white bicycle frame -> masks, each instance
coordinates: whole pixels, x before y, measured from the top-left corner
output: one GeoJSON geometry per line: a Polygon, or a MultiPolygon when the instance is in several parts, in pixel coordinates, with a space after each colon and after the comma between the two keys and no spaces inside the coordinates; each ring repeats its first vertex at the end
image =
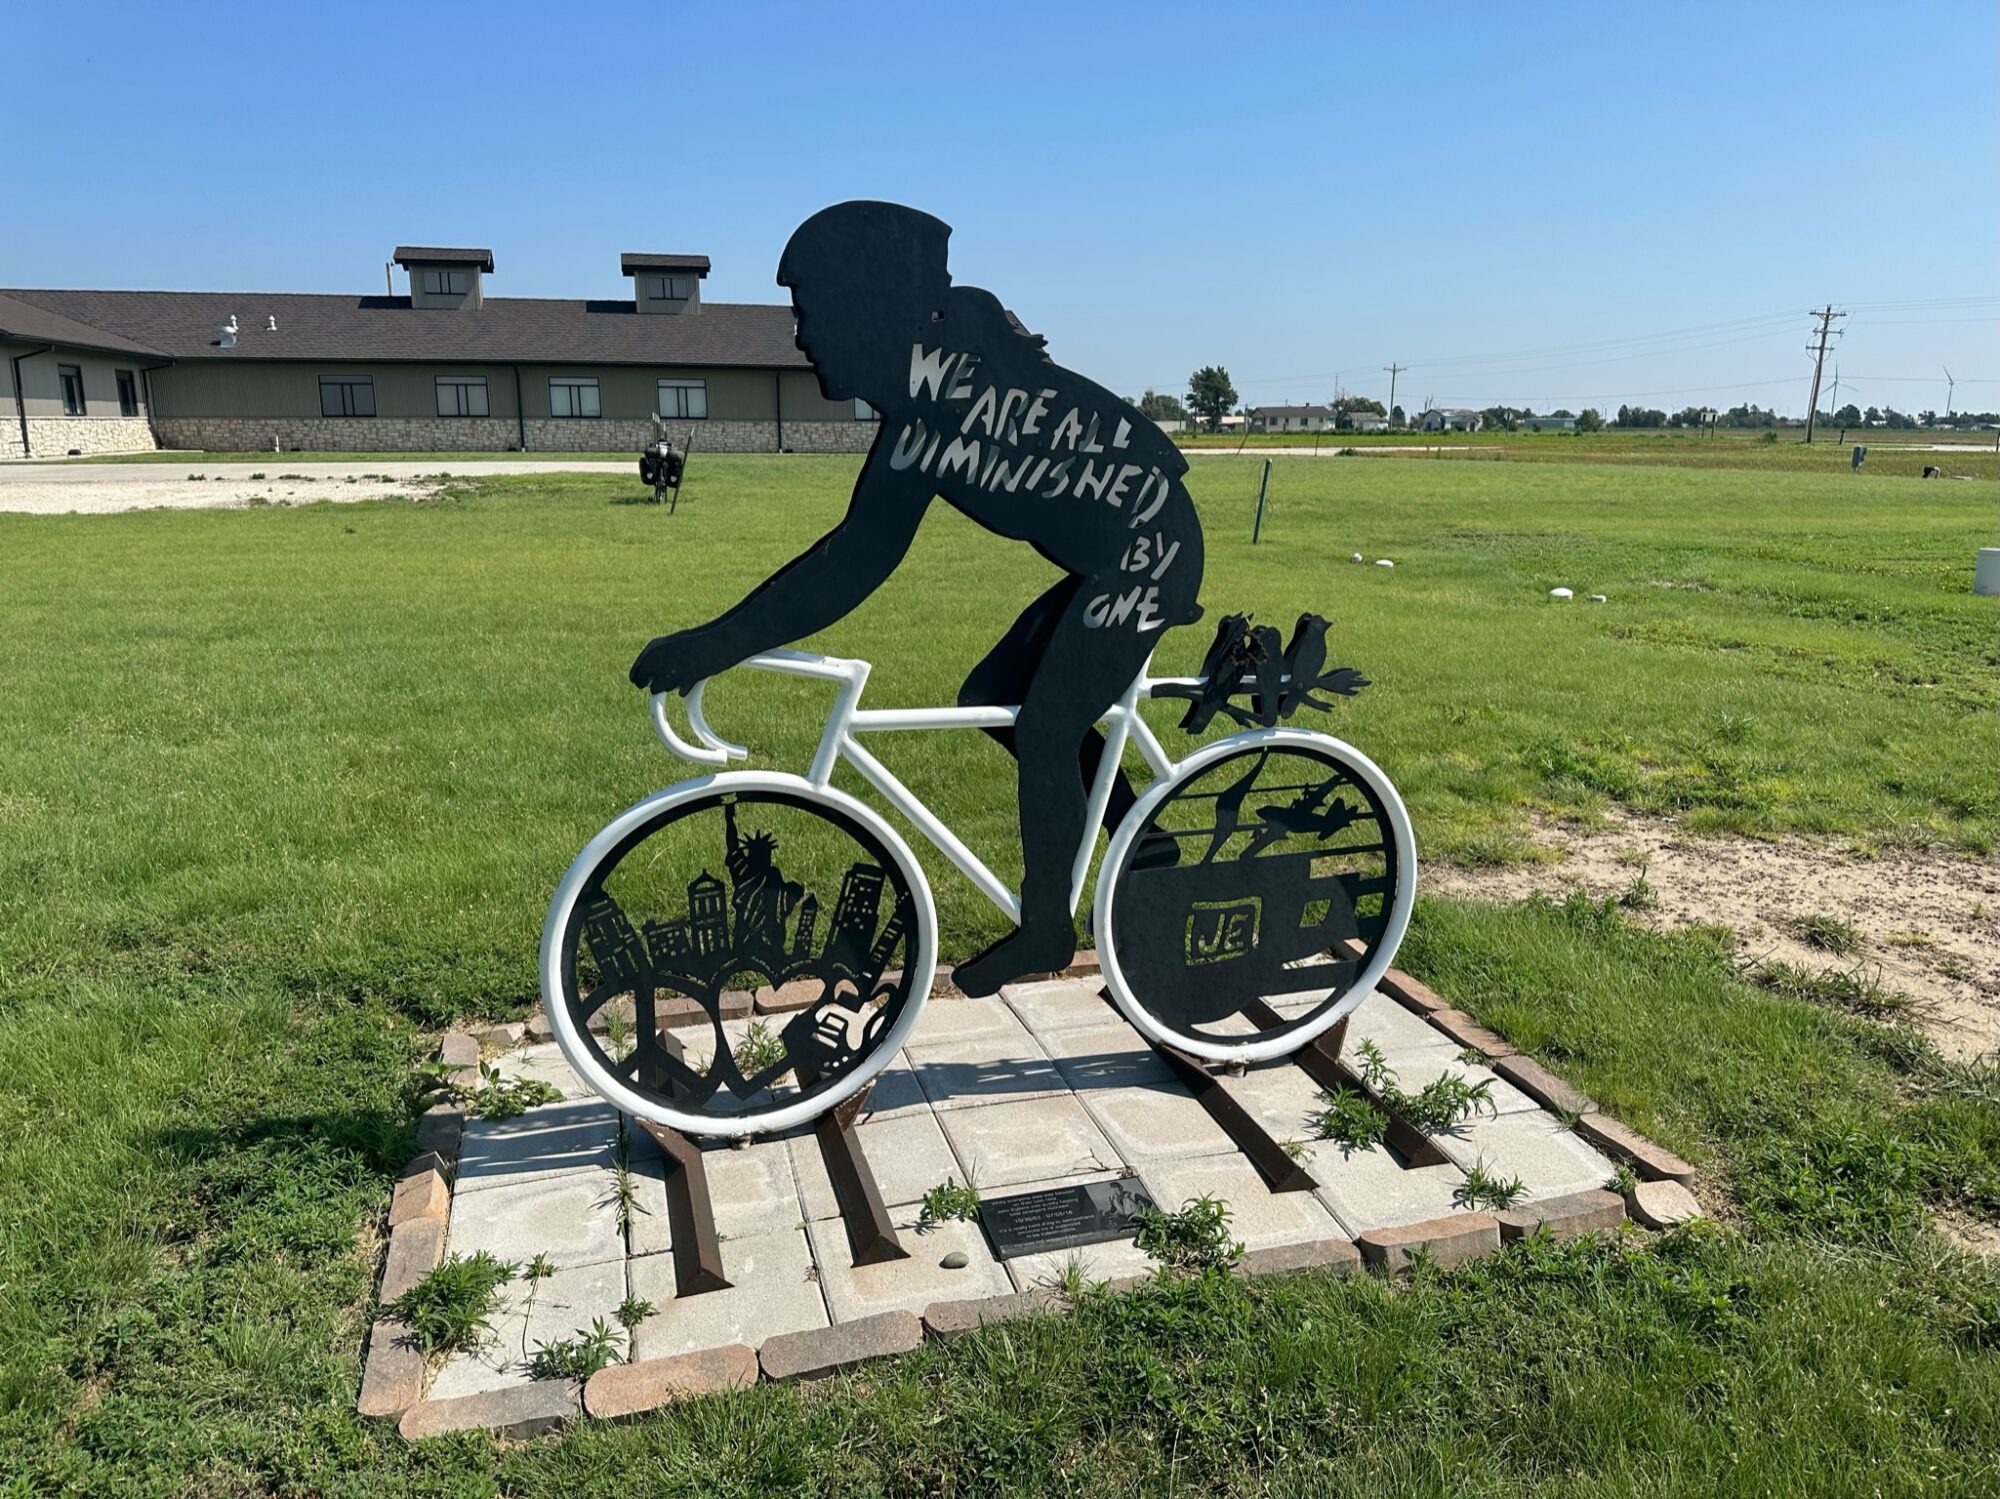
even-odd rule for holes
{"type": "MultiPolygon", "coordinates": [[[[1393,784],[1365,754],[1326,734],[1276,727],[1251,729],[1205,744],[1180,762],[1170,756],[1137,710],[1161,686],[1200,686],[1202,678],[1153,678],[1144,667],[1102,717],[1107,741],[1088,795],[1082,833],[1071,871],[1070,912],[1075,915],[1105,813],[1128,744],[1136,747],[1155,778],[1112,834],[1103,868],[1116,870],[1137,832],[1182,777],[1246,749],[1280,745],[1336,750],[1365,779],[1387,810],[1402,888],[1390,899],[1388,929],[1345,996],[1303,1035],[1291,1025],[1253,1040],[1238,1036],[1210,1039],[1171,1031],[1131,997],[1110,932],[1116,881],[1101,881],[1095,904],[1099,954],[1107,982],[1126,1017],[1149,1039],[1213,1061],[1258,1061],[1291,1053],[1354,1008],[1385,974],[1401,942],[1414,901],[1416,872],[1415,837],[1393,784]]],[[[970,706],[902,709],[862,709],[858,703],[871,669],[867,662],[782,649],[749,658],[743,666],[838,683],[840,688],[806,778],[817,791],[838,793],[829,782],[843,758],[1017,926],[1020,920],[1019,897],[909,788],[858,741],[861,733],[1013,726],[1019,707],[970,706]]],[[[687,716],[699,746],[683,740],[667,716],[667,694],[654,694],[650,706],[656,734],[671,752],[694,763],[718,767],[747,758],[748,750],[715,734],[705,719],[705,680],[688,691],[687,716]]]]}
{"type": "MultiPolygon", "coordinates": [[[[1020,923],[1020,899],[925,803],[858,741],[867,732],[1012,727],[1018,719],[1019,707],[962,706],[906,709],[864,709],[857,706],[872,666],[867,661],[780,650],[748,658],[742,666],[842,684],[806,778],[816,788],[825,789],[843,758],[1013,922],[1020,923]]],[[[1103,717],[1107,745],[1089,792],[1084,833],[1071,870],[1070,911],[1078,907],[1102,819],[1128,742],[1136,747],[1157,779],[1170,779],[1179,769],[1136,709],[1159,686],[1200,684],[1196,678],[1151,678],[1143,669],[1103,717]]],[[[675,730],[666,712],[667,693],[652,695],[651,711],[656,733],[670,751],[694,763],[720,767],[747,758],[747,748],[717,736],[706,722],[703,706],[704,680],[688,692],[687,717],[700,746],[688,744],[675,730]]]]}

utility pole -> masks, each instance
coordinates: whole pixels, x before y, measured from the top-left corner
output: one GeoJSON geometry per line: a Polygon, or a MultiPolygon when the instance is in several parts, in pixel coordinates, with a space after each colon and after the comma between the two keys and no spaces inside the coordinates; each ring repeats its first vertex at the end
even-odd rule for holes
{"type": "Polygon", "coordinates": [[[1805,441],[1809,446],[1812,442],[1815,428],[1818,396],[1820,391],[1824,360],[1828,349],[1830,337],[1835,336],[1831,327],[1834,320],[1845,317],[1846,313],[1836,311],[1829,303],[1826,307],[1811,314],[1819,319],[1816,344],[1808,344],[1807,351],[1816,357],[1809,404],[1805,441]]]}
{"type": "Polygon", "coordinates": [[[1395,394],[1397,375],[1408,367],[1392,362],[1391,366],[1383,367],[1385,371],[1390,373],[1392,378],[1389,408],[1389,415],[1393,423],[1393,414],[1396,408],[1395,394]]]}

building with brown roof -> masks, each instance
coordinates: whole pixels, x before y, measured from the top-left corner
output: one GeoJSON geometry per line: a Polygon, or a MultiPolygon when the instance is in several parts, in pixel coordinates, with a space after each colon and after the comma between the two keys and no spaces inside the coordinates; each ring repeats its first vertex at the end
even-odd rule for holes
{"type": "Polygon", "coordinates": [[[404,295],[18,289],[0,291],[0,398],[12,409],[0,457],[122,451],[153,447],[232,451],[626,451],[653,440],[659,416],[673,438],[710,451],[852,451],[865,449],[875,433],[874,413],[856,403],[827,401],[797,347],[789,306],[702,302],[706,255],[626,254],[619,264],[633,295],[618,299],[503,298],[485,294],[494,256],[487,249],[398,246],[392,258],[408,279],[404,295]]]}

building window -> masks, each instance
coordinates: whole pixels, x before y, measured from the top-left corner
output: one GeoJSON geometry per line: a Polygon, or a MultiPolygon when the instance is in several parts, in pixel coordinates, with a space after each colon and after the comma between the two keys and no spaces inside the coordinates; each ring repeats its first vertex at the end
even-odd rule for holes
{"type": "Polygon", "coordinates": [[[81,369],[76,365],[59,365],[58,370],[63,408],[65,416],[86,416],[86,404],[81,369]]]}
{"type": "Polygon", "coordinates": [[[483,377],[448,376],[436,378],[436,409],[439,417],[487,417],[489,413],[487,380],[483,377]]]}
{"type": "Polygon", "coordinates": [[[600,414],[598,382],[595,377],[556,377],[549,380],[551,418],[597,418],[600,414]]]}
{"type": "Polygon", "coordinates": [[[136,374],[132,371],[120,369],[115,372],[117,391],[121,416],[129,418],[139,415],[139,401],[136,374]]]}
{"type": "Polygon", "coordinates": [[[877,412],[867,401],[856,398],[853,403],[855,421],[870,421],[877,420],[879,416],[877,412]]]}
{"type": "Polygon", "coordinates": [[[426,270],[421,273],[421,286],[426,295],[464,295],[469,291],[470,272],[462,270],[426,270]]]}
{"type": "Polygon", "coordinates": [[[685,419],[703,419],[707,417],[705,382],[700,380],[663,380],[658,381],[657,411],[662,417],[685,419]]]}
{"type": "Polygon", "coordinates": [[[376,413],[372,376],[321,376],[319,380],[321,412],[324,418],[351,418],[374,417],[376,413]]]}
{"type": "Polygon", "coordinates": [[[692,293],[692,278],[677,276],[647,276],[642,279],[644,296],[650,301],[688,301],[692,293]]]}

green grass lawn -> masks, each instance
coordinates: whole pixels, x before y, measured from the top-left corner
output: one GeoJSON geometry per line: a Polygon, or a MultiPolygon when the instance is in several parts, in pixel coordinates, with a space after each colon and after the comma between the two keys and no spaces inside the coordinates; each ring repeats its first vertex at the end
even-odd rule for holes
{"type": "Polygon", "coordinates": [[[1729,430],[1710,436],[1671,428],[1583,433],[1481,431],[1476,433],[1323,433],[1241,435],[1182,433],[1175,439],[1188,450],[1255,453],[1259,448],[1286,449],[1315,448],[1323,456],[1351,448],[1354,456],[1449,461],[1511,461],[1734,469],[1831,475],[1849,473],[1853,446],[1868,446],[1864,472],[1871,477],[1920,479],[1927,465],[1980,480],[2000,479],[2000,455],[1991,432],[1850,431],[1843,442],[1839,431],[1822,429],[1811,446],[1804,444],[1802,429],[1766,432],[1729,430]],[[1932,443],[1950,444],[1949,451],[1931,451],[1932,443]],[[1412,447],[1436,449],[1420,455],[1411,452],[1412,447]]]}
{"type": "MultiPolygon", "coordinates": [[[[729,604],[841,511],[852,458],[701,459],[676,516],[635,503],[636,479],[538,475],[438,501],[0,520],[0,1183],[0,1495],[1124,1492],[1621,1494],[1992,1492],[2000,1443],[2000,1284],[1937,1243],[1924,1207],[2000,1215],[2000,1087],[1989,1068],[1943,1065],[1911,1035],[1744,986],[1714,940],[1651,935],[1598,908],[1423,903],[1404,964],[1702,1164],[1736,1227],[1637,1249],[1532,1250],[1400,1288],[1306,1276],[1249,1288],[1209,1281],[1087,1303],[1077,1318],[989,1332],[823,1386],[764,1390],[513,1450],[468,1437],[413,1451],[351,1414],[376,1233],[412,1136],[420,1025],[527,1006],[543,905],[572,852],[616,809],[683,773],[652,741],[623,670],[643,639],[729,604]]],[[[1258,462],[1201,456],[1191,479],[1209,530],[1208,608],[1331,615],[1340,651],[1377,684],[1331,720],[1403,786],[1427,855],[1517,857],[1524,817],[1632,805],[1713,829],[1990,850],[1996,807],[1993,605],[1968,596],[1973,549],[1992,532],[1991,491],[1878,477],[1562,465],[1331,463],[1280,468],[1262,547],[1247,545],[1258,462]]],[[[940,509],[884,592],[820,644],[875,660],[874,701],[938,702],[1050,573],[940,509]]],[[[1005,872],[1015,867],[1008,763],[979,736],[891,741],[884,751],[1005,872]]],[[[717,686],[711,717],[771,765],[804,766],[825,689],[763,678],[717,686]]],[[[948,956],[985,941],[998,918],[933,859],[948,956]]],[[[1200,626],[1165,641],[1160,666],[1191,670],[1208,638],[1200,626]]]]}

